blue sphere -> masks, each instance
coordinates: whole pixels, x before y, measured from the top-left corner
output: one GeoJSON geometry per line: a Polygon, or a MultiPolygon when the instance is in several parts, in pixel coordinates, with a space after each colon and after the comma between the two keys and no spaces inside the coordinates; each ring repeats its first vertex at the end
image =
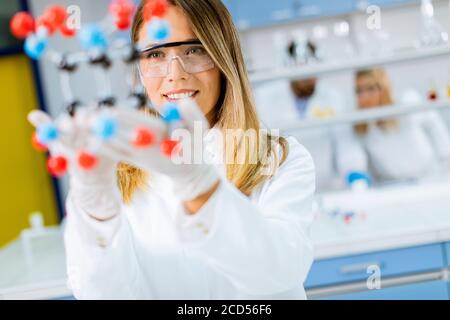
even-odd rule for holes
{"type": "Polygon", "coordinates": [[[37,138],[39,142],[45,145],[49,144],[49,143],[58,139],[59,137],[59,132],[55,125],[51,123],[47,123],[39,126],[37,130],[37,138]]]}
{"type": "Polygon", "coordinates": [[[105,140],[106,140],[110,139],[116,135],[118,127],[117,121],[114,119],[110,117],[106,116],[101,116],[97,121],[94,128],[94,131],[96,135],[105,140]]]}
{"type": "Polygon", "coordinates": [[[361,180],[366,181],[366,182],[369,186],[372,184],[372,180],[371,176],[367,173],[355,171],[351,172],[347,175],[347,183],[349,186],[353,184],[356,181],[361,180]]]}
{"type": "Polygon", "coordinates": [[[158,42],[163,42],[169,38],[170,36],[170,26],[168,22],[164,20],[156,18],[154,18],[150,23],[147,30],[149,36],[151,40],[158,42]]]}
{"type": "Polygon", "coordinates": [[[164,112],[162,116],[163,121],[170,123],[177,122],[182,120],[182,118],[177,105],[173,103],[168,103],[164,108],[164,112]]]}
{"type": "Polygon", "coordinates": [[[81,29],[79,35],[79,39],[82,45],[86,49],[99,49],[106,50],[108,46],[108,41],[105,34],[98,24],[89,24],[81,29]]]}
{"type": "Polygon", "coordinates": [[[35,35],[32,35],[28,37],[27,38],[24,45],[24,49],[27,56],[35,60],[39,60],[43,55],[48,45],[48,41],[47,38],[45,38],[39,37],[35,35]]]}

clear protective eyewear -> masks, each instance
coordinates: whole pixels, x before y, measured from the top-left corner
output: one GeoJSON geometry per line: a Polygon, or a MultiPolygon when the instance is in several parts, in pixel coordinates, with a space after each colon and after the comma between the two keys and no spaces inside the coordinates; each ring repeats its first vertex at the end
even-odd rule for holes
{"type": "Polygon", "coordinates": [[[371,94],[377,93],[380,89],[381,89],[379,85],[375,84],[373,85],[369,85],[365,86],[357,87],[355,91],[356,95],[359,96],[363,95],[364,93],[371,94]]]}
{"type": "Polygon", "coordinates": [[[195,41],[174,42],[153,46],[140,51],[139,70],[141,75],[145,78],[163,78],[170,74],[173,60],[177,60],[182,66],[185,71],[190,74],[193,74],[210,70],[214,68],[215,64],[211,57],[203,46],[199,40],[193,40],[195,41]]]}

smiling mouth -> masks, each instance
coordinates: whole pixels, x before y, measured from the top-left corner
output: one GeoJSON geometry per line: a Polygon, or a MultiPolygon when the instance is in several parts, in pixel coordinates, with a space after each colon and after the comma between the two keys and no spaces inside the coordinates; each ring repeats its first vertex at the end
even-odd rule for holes
{"type": "Polygon", "coordinates": [[[163,97],[170,101],[175,101],[183,99],[194,98],[199,92],[197,89],[196,91],[192,91],[186,92],[177,93],[163,94],[163,97]]]}

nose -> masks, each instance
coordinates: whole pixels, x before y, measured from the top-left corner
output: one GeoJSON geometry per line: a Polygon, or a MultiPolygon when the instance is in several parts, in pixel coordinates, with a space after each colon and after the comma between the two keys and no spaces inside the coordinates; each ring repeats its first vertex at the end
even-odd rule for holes
{"type": "Polygon", "coordinates": [[[367,93],[362,93],[364,94],[359,95],[358,100],[360,106],[363,107],[367,108],[369,107],[376,106],[378,105],[377,101],[378,99],[372,95],[367,93]]]}
{"type": "Polygon", "coordinates": [[[169,81],[186,80],[189,76],[189,75],[184,68],[183,64],[179,57],[175,57],[170,60],[170,61],[168,65],[169,70],[168,71],[168,76],[167,76],[169,81]]]}

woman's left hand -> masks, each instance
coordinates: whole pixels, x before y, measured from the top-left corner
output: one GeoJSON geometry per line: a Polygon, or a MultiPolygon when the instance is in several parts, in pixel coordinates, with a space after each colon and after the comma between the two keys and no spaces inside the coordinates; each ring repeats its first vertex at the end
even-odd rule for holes
{"type": "Polygon", "coordinates": [[[164,129],[164,124],[161,120],[149,117],[137,110],[121,109],[114,109],[120,127],[119,136],[109,142],[112,147],[122,150],[121,160],[149,172],[159,172],[171,178],[174,183],[175,193],[181,201],[190,201],[210,192],[218,185],[219,175],[214,166],[203,161],[203,136],[209,127],[207,121],[195,102],[190,99],[183,99],[178,104],[178,108],[182,121],[183,126],[174,130],[169,137],[164,129]],[[130,133],[135,132],[136,128],[146,128],[155,133],[155,140],[153,144],[144,148],[138,148],[130,143],[130,133]],[[169,156],[164,154],[161,149],[162,140],[168,137],[179,142],[169,156]],[[200,155],[200,161],[194,162],[194,155],[200,155]]]}

